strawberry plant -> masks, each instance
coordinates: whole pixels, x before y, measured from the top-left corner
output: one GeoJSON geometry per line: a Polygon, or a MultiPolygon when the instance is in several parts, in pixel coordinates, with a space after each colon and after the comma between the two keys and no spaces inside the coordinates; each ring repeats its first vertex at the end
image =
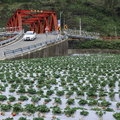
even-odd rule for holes
{"type": "Polygon", "coordinates": [[[51,110],[45,105],[38,105],[37,107],[37,111],[45,113],[43,112],[49,112],[51,110]]]}
{"type": "Polygon", "coordinates": [[[7,98],[5,95],[0,95],[0,101],[4,101],[8,99],[7,98]]]}
{"type": "Polygon", "coordinates": [[[26,91],[30,94],[36,94],[36,90],[32,88],[31,88],[26,91]]]}
{"type": "Polygon", "coordinates": [[[59,96],[63,96],[64,95],[64,91],[57,91],[56,95],[59,96]]]}
{"type": "Polygon", "coordinates": [[[78,103],[80,105],[86,105],[87,103],[87,101],[83,99],[80,99],[78,103]]]}
{"type": "Polygon", "coordinates": [[[18,113],[23,111],[23,109],[21,105],[21,104],[16,103],[12,106],[13,108],[13,112],[18,113]]]}
{"type": "Polygon", "coordinates": [[[74,99],[68,99],[67,102],[68,105],[74,104],[74,99]]]}
{"type": "Polygon", "coordinates": [[[38,118],[33,118],[33,120],[43,120],[45,119],[40,117],[38,118]]]}
{"type": "Polygon", "coordinates": [[[26,96],[21,96],[17,99],[20,101],[24,101],[28,100],[28,97],[26,96]]]}
{"type": "Polygon", "coordinates": [[[61,104],[62,102],[60,98],[55,97],[55,103],[61,104]]]}
{"type": "Polygon", "coordinates": [[[6,120],[15,120],[12,118],[5,118],[7,119],[3,119],[6,120]]]}
{"type": "Polygon", "coordinates": [[[23,117],[21,117],[17,120],[27,120],[27,118],[23,117]]]}
{"type": "Polygon", "coordinates": [[[10,111],[11,109],[11,105],[9,104],[2,104],[0,105],[1,111],[10,111]]]}
{"type": "Polygon", "coordinates": [[[120,113],[114,113],[113,116],[116,120],[120,120],[120,113]]]}
{"type": "Polygon", "coordinates": [[[33,96],[31,100],[32,102],[36,103],[42,98],[34,96],[33,96]]]}
{"type": "Polygon", "coordinates": [[[116,102],[116,107],[119,108],[120,108],[120,102],[118,102],[117,104],[116,102]]]}
{"type": "Polygon", "coordinates": [[[48,90],[46,94],[50,96],[51,95],[55,92],[52,90],[48,90]]]}
{"type": "Polygon", "coordinates": [[[45,104],[46,103],[48,103],[52,100],[49,98],[48,98],[44,99],[45,104]]]}
{"type": "Polygon", "coordinates": [[[111,103],[105,100],[103,100],[100,104],[100,106],[107,107],[108,107],[112,104],[111,103]]]}
{"type": "Polygon", "coordinates": [[[76,109],[74,108],[66,107],[64,111],[65,115],[67,115],[69,117],[73,115],[76,111],[76,109]]]}
{"type": "Polygon", "coordinates": [[[61,114],[62,112],[60,107],[56,106],[52,107],[52,112],[55,114],[61,114]]]}
{"type": "Polygon", "coordinates": [[[25,111],[29,113],[35,113],[36,112],[36,108],[35,105],[31,104],[27,104],[26,106],[25,104],[25,111]]]}
{"type": "Polygon", "coordinates": [[[12,96],[10,96],[9,99],[10,102],[14,102],[16,99],[16,97],[12,96]]]}
{"type": "Polygon", "coordinates": [[[83,111],[80,112],[81,115],[86,116],[90,113],[88,112],[83,110],[83,111]]]}

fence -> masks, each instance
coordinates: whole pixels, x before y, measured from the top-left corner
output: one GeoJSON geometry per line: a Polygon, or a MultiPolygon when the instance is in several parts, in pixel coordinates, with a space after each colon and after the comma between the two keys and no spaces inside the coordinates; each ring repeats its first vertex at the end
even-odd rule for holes
{"type": "Polygon", "coordinates": [[[67,33],[69,37],[80,38],[94,39],[99,39],[100,38],[100,34],[95,32],[91,32],[83,31],[80,32],[80,30],[67,29],[66,31],[66,35],[67,33]]]}
{"type": "Polygon", "coordinates": [[[4,45],[5,44],[15,40],[22,36],[23,32],[24,31],[20,31],[19,34],[18,34],[15,36],[6,40],[4,40],[0,42],[0,46],[4,45]]]}
{"type": "Polygon", "coordinates": [[[46,41],[44,42],[38,43],[34,45],[26,46],[28,47],[18,48],[19,49],[5,51],[4,54],[5,58],[11,58],[16,56],[17,55],[18,55],[29,52],[34,50],[39,49],[48,45],[48,44],[60,42],[61,41],[67,39],[67,36],[61,36],[61,37],[51,40],[46,41]]]}

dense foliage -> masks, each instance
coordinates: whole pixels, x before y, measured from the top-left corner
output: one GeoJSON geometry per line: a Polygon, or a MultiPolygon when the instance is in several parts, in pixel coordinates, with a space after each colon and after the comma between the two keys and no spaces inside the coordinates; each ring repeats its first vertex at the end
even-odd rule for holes
{"type": "Polygon", "coordinates": [[[62,23],[68,24],[69,29],[70,28],[77,29],[79,28],[79,23],[80,17],[82,20],[82,29],[89,31],[92,31],[99,32],[104,35],[110,35],[114,36],[115,34],[115,30],[117,30],[117,33],[120,34],[120,11],[120,1],[118,0],[75,0],[29,0],[29,3],[28,0],[0,0],[0,27],[5,26],[6,23],[8,19],[13,13],[15,10],[20,9],[28,9],[47,10],[52,10],[57,12],[58,18],[59,20],[60,16],[60,12],[63,11],[62,16],[62,23]]]}
{"type": "Polygon", "coordinates": [[[105,40],[107,41],[103,40],[83,40],[85,41],[81,40],[77,40],[79,41],[69,41],[69,49],[113,49],[120,50],[120,41],[109,41],[105,40]]]}

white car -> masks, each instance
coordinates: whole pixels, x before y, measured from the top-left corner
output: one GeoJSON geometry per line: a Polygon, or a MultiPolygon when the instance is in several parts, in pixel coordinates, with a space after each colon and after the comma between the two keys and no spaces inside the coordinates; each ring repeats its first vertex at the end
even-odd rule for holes
{"type": "Polygon", "coordinates": [[[24,34],[23,39],[23,40],[28,41],[26,40],[31,40],[29,41],[36,39],[36,33],[33,31],[28,31],[24,34]]]}

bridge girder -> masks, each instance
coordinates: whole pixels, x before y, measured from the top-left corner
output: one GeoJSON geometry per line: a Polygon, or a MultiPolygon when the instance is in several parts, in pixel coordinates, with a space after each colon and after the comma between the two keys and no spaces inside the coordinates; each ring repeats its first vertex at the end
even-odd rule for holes
{"type": "Polygon", "coordinates": [[[14,14],[8,21],[6,26],[9,27],[18,27],[19,30],[22,30],[24,25],[29,25],[29,29],[32,30],[33,30],[37,33],[41,33],[45,32],[46,25],[49,29],[49,31],[54,31],[52,30],[56,31],[58,28],[57,16],[55,12],[53,11],[47,11],[31,10],[17,10],[14,14]]]}

